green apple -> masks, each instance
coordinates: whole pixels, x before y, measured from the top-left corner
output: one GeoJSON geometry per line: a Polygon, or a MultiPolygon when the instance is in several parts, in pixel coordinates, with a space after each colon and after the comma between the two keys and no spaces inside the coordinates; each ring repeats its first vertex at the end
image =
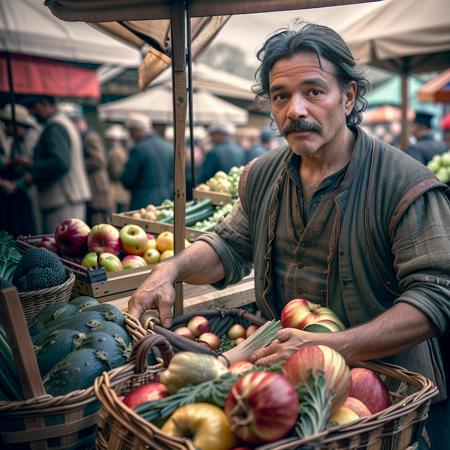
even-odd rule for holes
{"type": "Polygon", "coordinates": [[[441,164],[446,167],[450,167],[450,152],[448,152],[441,155],[441,164]]]}
{"type": "Polygon", "coordinates": [[[143,255],[144,260],[146,261],[148,265],[155,264],[157,264],[160,260],[160,253],[157,249],[153,248],[148,248],[143,255]]]}
{"type": "Polygon", "coordinates": [[[428,168],[434,173],[435,173],[439,170],[440,166],[439,162],[431,160],[427,165],[428,168]]]}
{"type": "Polygon", "coordinates": [[[142,255],[146,249],[149,240],[146,233],[140,226],[132,224],[127,224],[121,228],[119,234],[122,247],[125,252],[130,255],[142,255]]]}
{"type": "Polygon", "coordinates": [[[441,167],[436,173],[436,177],[443,183],[448,183],[450,180],[450,172],[449,168],[445,167],[441,167]]]}
{"type": "Polygon", "coordinates": [[[104,268],[108,272],[115,272],[122,271],[123,269],[122,264],[119,258],[115,255],[111,253],[102,253],[99,257],[98,259],[100,266],[104,268]]]}
{"type": "Polygon", "coordinates": [[[95,252],[89,252],[89,253],[85,255],[81,263],[81,265],[87,268],[98,268],[97,253],[95,252]]]}

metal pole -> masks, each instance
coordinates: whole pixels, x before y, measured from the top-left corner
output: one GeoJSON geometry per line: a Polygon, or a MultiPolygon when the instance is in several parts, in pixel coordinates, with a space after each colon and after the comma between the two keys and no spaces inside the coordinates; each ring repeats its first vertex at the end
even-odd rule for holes
{"type": "Polygon", "coordinates": [[[7,74],[8,76],[9,92],[11,108],[11,115],[13,131],[13,143],[11,151],[11,157],[18,153],[20,149],[17,131],[16,115],[15,106],[15,97],[13,79],[13,75],[11,59],[10,53],[6,51],[7,74]]]}
{"type": "MultiPolygon", "coordinates": [[[[170,9],[171,23],[172,53],[173,106],[174,124],[174,143],[175,147],[174,170],[174,223],[175,255],[184,249],[185,221],[186,192],[185,173],[185,152],[184,148],[185,138],[185,129],[187,104],[186,91],[186,40],[185,36],[186,28],[186,8],[185,1],[181,0],[177,0],[172,2],[170,9]]],[[[174,315],[178,315],[183,313],[183,288],[182,283],[178,283],[175,287],[176,295],[174,309],[174,315]]]]}
{"type": "Polygon", "coordinates": [[[187,53],[188,75],[188,84],[189,106],[188,112],[189,114],[190,145],[191,172],[192,186],[194,189],[196,185],[195,168],[195,159],[194,136],[194,129],[193,106],[193,91],[192,68],[192,60],[191,37],[191,20],[189,16],[187,19],[187,53]]]}

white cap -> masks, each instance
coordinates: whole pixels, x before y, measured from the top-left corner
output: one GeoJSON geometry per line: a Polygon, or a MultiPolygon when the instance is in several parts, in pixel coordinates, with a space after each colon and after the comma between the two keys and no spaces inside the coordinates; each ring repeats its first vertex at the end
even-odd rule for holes
{"type": "Polygon", "coordinates": [[[124,140],[128,139],[129,136],[127,131],[123,126],[119,125],[112,125],[106,129],[104,135],[106,139],[111,139],[124,140]]]}
{"type": "Polygon", "coordinates": [[[222,133],[226,135],[233,136],[236,132],[236,128],[233,124],[229,123],[212,123],[208,128],[208,132],[211,133],[222,133]]]}
{"type": "Polygon", "coordinates": [[[129,117],[124,124],[126,128],[131,129],[136,129],[140,130],[144,132],[150,132],[152,129],[152,123],[150,117],[144,114],[136,113],[132,113],[129,117]]]}

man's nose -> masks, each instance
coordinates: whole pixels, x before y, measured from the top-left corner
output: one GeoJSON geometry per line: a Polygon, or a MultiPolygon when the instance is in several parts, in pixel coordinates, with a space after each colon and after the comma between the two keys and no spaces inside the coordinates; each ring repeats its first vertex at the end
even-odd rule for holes
{"type": "Polygon", "coordinates": [[[305,118],[308,116],[307,107],[307,103],[303,97],[299,93],[291,97],[289,104],[287,115],[291,120],[295,120],[301,118],[305,118]]]}

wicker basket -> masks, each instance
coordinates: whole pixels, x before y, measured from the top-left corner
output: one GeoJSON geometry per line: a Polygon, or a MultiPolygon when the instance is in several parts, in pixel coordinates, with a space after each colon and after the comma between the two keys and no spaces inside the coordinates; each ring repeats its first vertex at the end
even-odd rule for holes
{"type": "Polygon", "coordinates": [[[70,270],[66,269],[67,277],[65,282],[56,286],[44,289],[32,291],[19,292],[19,295],[26,320],[29,321],[33,319],[44,307],[50,304],[61,301],[69,301],[75,281],[75,276],[70,270]]]}
{"type": "Polygon", "coordinates": [[[211,326],[211,331],[219,336],[224,335],[233,323],[238,323],[246,327],[252,324],[260,326],[266,324],[266,320],[242,309],[233,308],[229,309],[223,308],[218,308],[211,310],[197,311],[175,317],[172,326],[170,330],[164,328],[154,323],[152,320],[144,321],[144,328],[148,328],[155,332],[167,338],[172,346],[175,352],[182,351],[191,351],[208,354],[217,355],[217,353],[198,343],[190,340],[171,331],[181,326],[185,326],[190,319],[197,315],[201,315],[207,318],[211,326]]]}
{"type": "MultiPolygon", "coordinates": [[[[5,402],[0,402],[0,449],[5,450],[60,450],[64,449],[73,450],[84,450],[94,448],[97,426],[99,405],[94,393],[94,386],[87,389],[75,391],[63,396],[53,397],[48,395],[23,401],[5,402]]],[[[148,334],[135,318],[125,315],[125,327],[136,343],[148,334]]]]}
{"type": "MultiPolygon", "coordinates": [[[[412,450],[422,430],[428,411],[432,397],[437,394],[437,388],[427,378],[399,367],[382,363],[358,363],[353,366],[370,368],[379,374],[389,382],[395,382],[398,386],[395,392],[391,392],[395,404],[381,412],[346,425],[329,428],[319,435],[315,435],[304,439],[291,438],[258,447],[259,450],[305,449],[382,450],[412,450]]],[[[104,374],[96,379],[94,388],[101,405],[97,449],[120,450],[162,449],[195,450],[193,443],[187,439],[171,437],[130,409],[119,400],[118,396],[125,395],[135,387],[155,380],[164,367],[160,366],[147,367],[146,362],[147,353],[152,345],[158,346],[166,361],[170,358],[168,342],[163,336],[149,336],[136,346],[136,352],[128,364],[104,374]]]]}

